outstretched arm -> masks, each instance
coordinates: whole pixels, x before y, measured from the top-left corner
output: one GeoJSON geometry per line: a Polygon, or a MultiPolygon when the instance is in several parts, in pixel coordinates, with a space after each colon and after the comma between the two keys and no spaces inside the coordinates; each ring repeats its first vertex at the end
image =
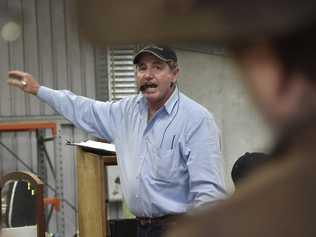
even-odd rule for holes
{"type": "Polygon", "coordinates": [[[70,121],[76,126],[89,133],[101,138],[104,138],[109,141],[111,141],[115,138],[114,132],[117,125],[120,121],[122,116],[120,103],[103,102],[76,95],[69,91],[65,90],[54,90],[40,85],[37,81],[33,79],[32,75],[22,71],[15,70],[8,73],[9,77],[8,84],[15,87],[19,88],[23,91],[37,96],[42,101],[46,103],[58,113],[70,121]]]}

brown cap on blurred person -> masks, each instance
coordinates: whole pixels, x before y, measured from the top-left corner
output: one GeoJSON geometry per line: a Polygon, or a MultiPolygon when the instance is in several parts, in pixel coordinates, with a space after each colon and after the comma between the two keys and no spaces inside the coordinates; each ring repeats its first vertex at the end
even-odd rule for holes
{"type": "Polygon", "coordinates": [[[138,1],[118,0],[79,0],[79,12],[81,32],[87,37],[97,43],[103,45],[114,43],[139,43],[156,42],[161,43],[198,42],[225,42],[255,38],[264,38],[274,35],[279,35],[293,31],[310,21],[315,15],[315,9],[316,1],[310,0],[285,0],[273,1],[269,0],[263,1],[249,0],[239,1],[217,0],[210,1],[206,0],[176,0],[172,1],[168,0],[153,1],[143,0],[138,1]]]}

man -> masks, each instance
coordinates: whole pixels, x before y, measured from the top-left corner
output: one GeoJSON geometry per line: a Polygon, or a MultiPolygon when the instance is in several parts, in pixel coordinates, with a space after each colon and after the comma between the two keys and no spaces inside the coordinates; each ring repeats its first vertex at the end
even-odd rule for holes
{"type": "Polygon", "coordinates": [[[124,99],[117,102],[101,102],[78,96],[68,91],[57,91],[39,85],[29,74],[18,71],[9,71],[9,77],[17,78],[8,82],[18,87],[24,91],[35,95],[65,117],[74,123],[77,127],[115,144],[116,147],[124,197],[131,212],[137,217],[139,225],[138,236],[160,236],[174,216],[179,215],[202,204],[222,199],[225,195],[224,183],[222,173],[219,135],[219,131],[211,114],[203,107],[180,92],[176,85],[179,69],[175,52],[168,47],[151,45],[139,51],[134,58],[134,64],[136,64],[136,81],[141,94],[124,99]]]}
{"type": "MultiPolygon", "coordinates": [[[[252,27],[254,31],[248,32],[247,37],[236,36],[231,48],[236,60],[244,73],[244,80],[258,106],[276,134],[277,141],[272,153],[276,161],[258,170],[240,186],[232,197],[205,211],[180,223],[178,228],[171,231],[167,237],[199,237],[206,236],[227,237],[231,236],[238,237],[309,237],[316,236],[315,220],[316,216],[316,171],[316,70],[316,6],[315,1],[299,1],[292,10],[293,1],[284,1],[280,4],[275,4],[268,1],[253,3],[259,5],[250,7],[252,3],[248,7],[244,4],[250,15],[238,15],[241,30],[251,20],[248,16],[255,16],[257,11],[267,14],[266,18],[256,18],[252,27]],[[277,24],[270,24],[273,20],[277,24]]],[[[227,29],[234,23],[226,22],[227,29]]],[[[217,14],[225,16],[225,7],[222,12],[217,14]]]]}

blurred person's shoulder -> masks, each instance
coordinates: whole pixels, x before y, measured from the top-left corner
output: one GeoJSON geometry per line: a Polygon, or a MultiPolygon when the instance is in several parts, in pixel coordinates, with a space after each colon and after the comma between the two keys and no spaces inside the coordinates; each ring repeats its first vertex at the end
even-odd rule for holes
{"type": "Polygon", "coordinates": [[[195,216],[191,216],[183,219],[179,224],[188,226],[183,234],[180,228],[171,230],[169,237],[180,236],[184,237],[192,236],[199,237],[213,236],[222,237],[227,236],[242,237],[246,236],[267,237],[280,237],[284,236],[291,237],[295,237],[299,236],[310,237],[315,236],[316,231],[314,221],[316,218],[316,188],[316,160],[315,158],[316,146],[314,146],[316,139],[316,134],[312,139],[310,144],[303,143],[288,151],[283,157],[278,157],[276,161],[259,168],[253,175],[248,177],[246,182],[240,185],[232,197],[214,206],[195,216]]]}

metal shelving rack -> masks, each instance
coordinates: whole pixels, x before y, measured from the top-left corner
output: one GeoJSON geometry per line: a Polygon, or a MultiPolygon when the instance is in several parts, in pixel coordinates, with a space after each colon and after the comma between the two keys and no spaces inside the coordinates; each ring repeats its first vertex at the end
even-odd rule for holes
{"type": "MultiPolygon", "coordinates": [[[[37,172],[33,171],[31,167],[27,164],[11,149],[1,142],[1,144],[12,156],[14,158],[29,170],[39,176],[44,183],[44,196],[47,196],[48,192],[48,189],[52,190],[57,198],[63,201],[63,182],[57,175],[62,174],[62,165],[57,164],[55,168],[50,158],[46,148],[45,143],[57,139],[57,142],[60,142],[60,138],[57,134],[57,127],[56,123],[48,121],[22,121],[16,122],[4,122],[0,123],[0,132],[20,132],[24,131],[35,132],[36,141],[37,147],[37,172]],[[47,168],[49,168],[51,172],[54,179],[55,188],[48,184],[47,175],[47,168]],[[45,137],[45,129],[51,130],[51,137],[45,137]]],[[[64,206],[62,203],[60,211],[58,214],[58,224],[57,228],[59,233],[64,233],[64,206]]],[[[52,214],[47,212],[45,216],[49,216],[52,214]]]]}

